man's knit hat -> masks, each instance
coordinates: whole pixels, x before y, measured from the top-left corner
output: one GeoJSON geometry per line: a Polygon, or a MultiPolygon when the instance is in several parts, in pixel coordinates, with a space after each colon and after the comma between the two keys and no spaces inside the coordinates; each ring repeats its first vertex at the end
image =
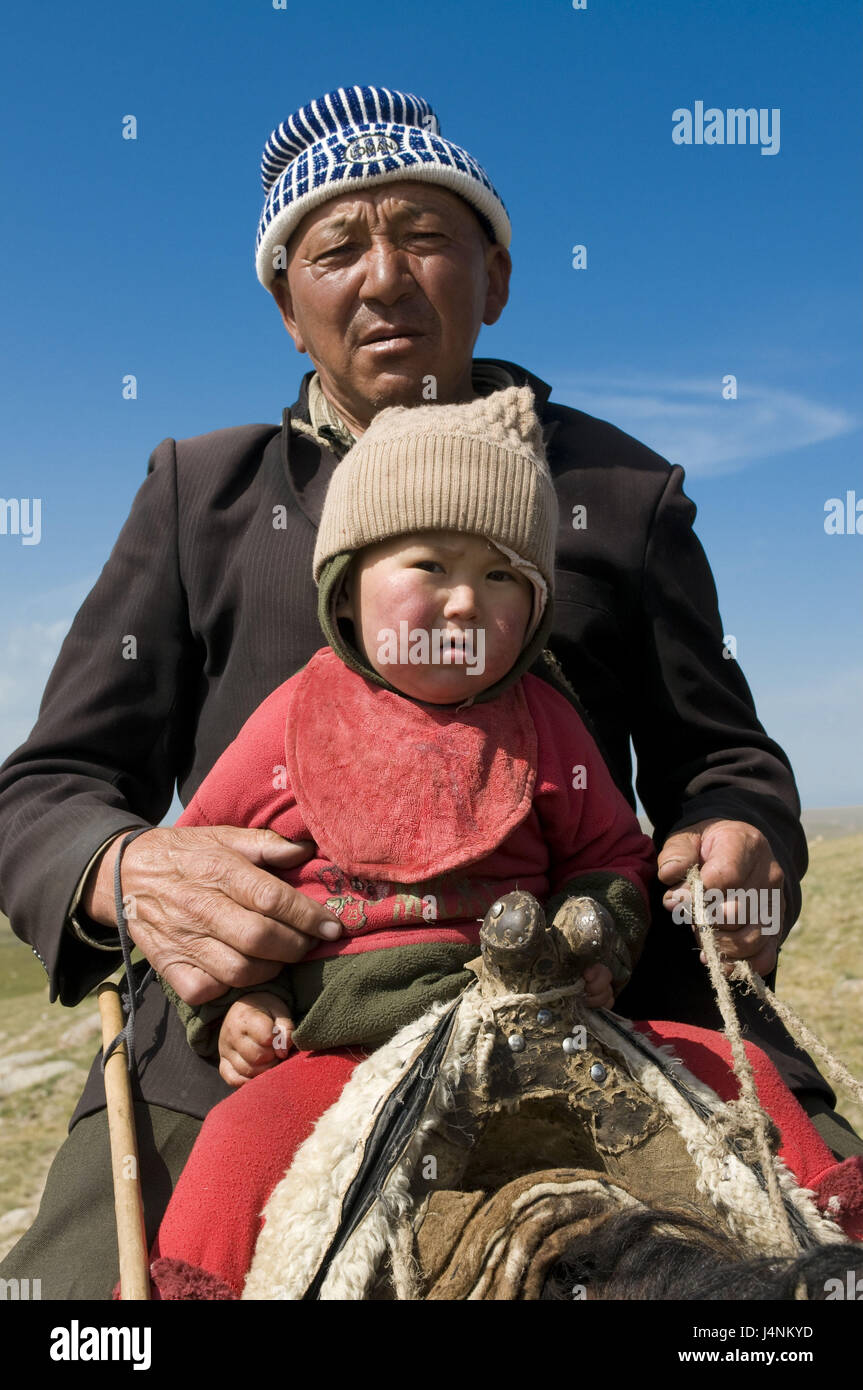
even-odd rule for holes
{"type": "Polygon", "coordinates": [[[321,203],[356,189],[407,179],[437,183],[468,201],[493,239],[508,248],[512,230],[505,206],[482,167],[466,151],[442,137],[437,116],[425,99],[384,88],[351,86],[338,89],[308,103],[281,123],[266,142],[260,167],[266,196],[256,240],[256,269],[259,280],[269,291],[276,278],[278,249],[285,246],[304,215],[321,203]]]}
{"type": "MultiPolygon", "coordinates": [[[[376,415],[365,432],[336,467],[325,498],[313,560],[314,579],[319,586],[319,618],[330,644],[346,659],[332,610],[353,555],[363,548],[397,536],[424,531],[449,530],[482,536],[497,546],[530,581],[534,591],[533,609],[518,670],[523,672],[541,652],[550,630],[558,506],[531,387],[510,387],[465,404],[386,408],[376,415]]],[[[500,692],[502,681],[475,698],[481,700],[500,692]]]]}

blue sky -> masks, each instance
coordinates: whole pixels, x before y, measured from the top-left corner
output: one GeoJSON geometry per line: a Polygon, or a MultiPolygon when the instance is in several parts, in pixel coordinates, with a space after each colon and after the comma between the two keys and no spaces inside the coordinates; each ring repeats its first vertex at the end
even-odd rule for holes
{"type": "Polygon", "coordinates": [[[300,104],[341,84],[377,83],[428,97],[445,133],[482,161],[506,202],[514,224],[512,297],[500,322],[481,334],[476,353],[516,360],[553,384],[553,397],[616,423],[686,469],[700,533],[715,571],[726,632],[733,634],[763,722],[792,756],[805,806],[863,803],[863,583],[863,535],[825,535],[824,502],[852,490],[863,501],[861,366],[861,10],[852,0],[730,0],[705,7],[690,0],[588,0],[584,11],[565,0],[448,0],[383,7],[324,0],[276,11],[270,0],[72,6],[53,1],[7,13],[1,88],[3,158],[0,276],[4,321],[0,427],[0,498],[42,498],[41,543],[0,534],[0,759],[27,735],[62,635],[109,553],[156,442],[255,420],[279,420],[309,362],[297,355],[252,268],[260,204],[259,155],[270,129],[300,104]],[[780,152],[766,156],[758,146],[674,144],[671,112],[696,105],[780,109],[780,152]],[[138,400],[121,399],[123,374],[138,376],[138,400]],[[722,378],[738,377],[738,400],[722,401],[722,378]],[[137,116],[138,140],[121,139],[122,118],[137,116]],[[573,270],[571,248],[588,246],[587,270],[573,270]]]}

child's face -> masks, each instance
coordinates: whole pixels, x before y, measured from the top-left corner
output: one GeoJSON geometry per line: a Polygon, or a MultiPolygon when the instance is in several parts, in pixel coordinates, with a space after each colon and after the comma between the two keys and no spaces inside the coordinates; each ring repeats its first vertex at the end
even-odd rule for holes
{"type": "Polygon", "coordinates": [[[358,644],[371,667],[399,691],[426,703],[457,703],[490,687],[510,670],[522,650],[533,604],[533,585],[492,544],[481,537],[454,532],[433,531],[397,537],[361,551],[350,568],[335,614],[352,619],[358,644]]]}

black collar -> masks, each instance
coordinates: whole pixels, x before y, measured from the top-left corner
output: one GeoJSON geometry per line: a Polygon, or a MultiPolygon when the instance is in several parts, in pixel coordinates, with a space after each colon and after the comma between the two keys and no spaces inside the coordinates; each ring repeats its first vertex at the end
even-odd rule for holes
{"type": "MultiPolygon", "coordinates": [[[[297,402],[283,411],[281,444],[282,460],[287,482],[300,509],[315,528],[319,525],[324,498],[330,479],[339,459],[336,453],[313,439],[289,428],[292,417],[310,423],[308,400],[309,387],[314,371],[309,371],[302,377],[297,402]]],[[[517,385],[529,385],[534,393],[537,409],[540,414],[547,403],[551,392],[550,385],[517,364],[501,359],[476,358],[474,362],[501,367],[510,373],[517,385]]]]}

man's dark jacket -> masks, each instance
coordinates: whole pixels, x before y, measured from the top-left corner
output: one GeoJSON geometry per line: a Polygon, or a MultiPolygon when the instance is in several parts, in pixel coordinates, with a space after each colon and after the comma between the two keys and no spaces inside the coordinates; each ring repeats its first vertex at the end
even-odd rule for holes
{"type": "MultiPolygon", "coordinates": [[[[0,901],[18,935],[30,944],[49,974],[52,997],[74,1005],[121,961],[74,938],[64,923],[75,888],[94,851],[115,830],[160,822],[172,801],[175,779],[184,805],[257,705],[322,646],[311,567],[317,522],[336,456],[290,426],[290,416],[308,421],[308,374],[282,425],[250,425],[159,445],[110,558],[72,625],[47,685],[36,727],[0,770],[0,901]]],[[[763,731],[739,665],[726,657],[712,574],[692,527],[696,507],[682,492],[683,472],[610,424],[548,401],[550,387],[514,364],[498,363],[534,390],[561,505],[552,646],[577,694],[617,783],[633,804],[630,737],[636,751],[638,791],[660,844],[670,831],[709,817],[744,820],[764,831],[784,872],[788,922],[797,917],[806,852],[795,785],[785,754],[763,731]]],[[[192,1052],[157,983],[147,990],[136,1028],[140,1095],[151,1102],[201,1117],[227,1090],[215,1066],[192,1052]]],[[[643,962],[617,1007],[631,1015],[716,1023],[689,930],[658,909],[643,962]]],[[[75,1117],[105,1104],[97,1065],[75,1117]]],[[[802,1059],[782,1068],[791,1085],[817,1085],[802,1059]]]]}

